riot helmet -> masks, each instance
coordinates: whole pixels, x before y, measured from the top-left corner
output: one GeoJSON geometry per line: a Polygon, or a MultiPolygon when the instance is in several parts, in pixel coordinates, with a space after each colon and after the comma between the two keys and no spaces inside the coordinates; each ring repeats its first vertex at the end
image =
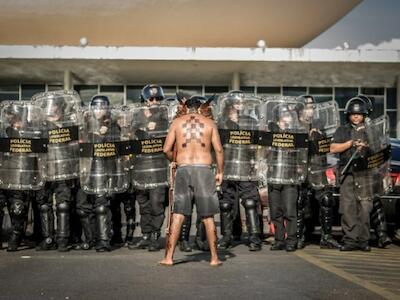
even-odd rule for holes
{"type": "Polygon", "coordinates": [[[163,91],[162,87],[155,84],[149,84],[144,87],[143,88],[141,92],[141,100],[142,102],[154,100],[159,101],[161,101],[165,99],[164,91],[163,91]]]}
{"type": "Polygon", "coordinates": [[[352,114],[360,114],[366,116],[369,114],[367,104],[362,98],[358,97],[353,97],[355,98],[351,98],[346,104],[345,109],[345,114],[348,116],[352,114]]]}
{"type": "Polygon", "coordinates": [[[94,113],[96,119],[101,119],[101,118],[106,116],[109,112],[110,106],[110,102],[107,96],[103,95],[95,95],[91,100],[90,104],[90,108],[94,113]]]}

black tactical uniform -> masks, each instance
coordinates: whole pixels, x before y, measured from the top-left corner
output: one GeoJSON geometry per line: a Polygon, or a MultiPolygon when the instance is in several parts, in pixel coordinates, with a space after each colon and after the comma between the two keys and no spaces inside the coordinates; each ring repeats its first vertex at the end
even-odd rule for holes
{"type": "MultiPolygon", "coordinates": [[[[249,237],[248,244],[250,251],[259,251],[262,247],[260,236],[260,230],[258,209],[260,204],[260,198],[258,188],[258,181],[248,181],[230,180],[224,179],[221,186],[221,192],[219,196],[222,238],[218,242],[218,249],[226,249],[232,246],[232,242],[234,222],[239,212],[239,199],[241,199],[241,204],[245,207],[247,229],[249,237]]],[[[245,124],[250,128],[257,128],[257,120],[250,116],[238,114],[238,120],[232,120],[229,115],[229,109],[233,108],[234,102],[225,106],[224,116],[228,116],[226,120],[220,120],[218,126],[219,129],[237,130],[240,129],[240,124],[245,124]]],[[[231,91],[227,97],[239,97],[244,92],[239,91],[231,91]]],[[[223,158],[226,160],[226,156],[223,158]]]]}
{"type": "MultiPolygon", "coordinates": [[[[335,203],[333,196],[332,188],[328,183],[325,173],[313,175],[309,173],[306,183],[301,185],[297,204],[297,248],[300,249],[304,248],[305,244],[305,231],[306,233],[305,223],[306,205],[311,206],[314,198],[319,203],[319,219],[321,227],[321,231],[320,248],[339,248],[339,244],[332,236],[333,210],[335,203]],[[316,180],[321,187],[315,189],[310,183],[310,181],[316,180]],[[311,178],[311,176],[319,177],[321,178],[311,178]]],[[[309,170],[312,170],[314,163],[318,169],[323,159],[326,162],[327,157],[318,154],[318,141],[327,137],[323,133],[316,129],[321,126],[316,126],[316,122],[309,121],[311,122],[305,125],[310,128],[309,139],[309,157],[308,162],[309,166],[309,170]]],[[[315,104],[314,98],[310,95],[300,96],[298,100],[306,106],[315,104]]]]}
{"type": "MultiPolygon", "coordinates": [[[[167,188],[163,186],[149,189],[135,189],[135,193],[136,201],[138,202],[140,211],[140,224],[142,235],[141,239],[137,243],[128,245],[129,249],[147,249],[150,251],[157,251],[161,248],[158,241],[161,235],[161,229],[165,216],[165,201],[167,193],[167,188]]],[[[150,106],[153,100],[157,103],[165,98],[164,93],[161,87],[156,85],[147,85],[142,89],[141,96],[141,100],[149,105],[150,116],[137,116],[141,119],[134,129],[134,134],[137,139],[141,140],[149,138],[151,131],[158,131],[168,127],[168,115],[164,115],[155,107],[150,106]],[[155,123],[155,128],[144,130],[140,128],[146,128],[149,123],[155,123]]],[[[147,163],[146,162],[139,160],[135,164],[147,163]]]]}
{"type": "MultiPolygon", "coordinates": [[[[364,251],[371,251],[368,243],[370,236],[370,213],[372,209],[372,199],[366,200],[360,200],[356,195],[355,190],[358,184],[358,177],[351,166],[341,179],[340,194],[340,205],[339,212],[342,214],[341,223],[344,234],[343,241],[344,243],[339,250],[346,251],[360,249],[364,251]]],[[[362,127],[363,123],[356,126],[349,122],[347,124],[338,128],[334,135],[332,143],[337,144],[345,143],[351,140],[358,140],[365,141],[364,135],[362,130],[357,130],[362,127]]],[[[367,114],[366,103],[361,99],[356,97],[349,100],[345,111],[348,116],[352,114],[361,114],[365,117],[367,114]]],[[[339,154],[340,159],[339,164],[340,174],[356,150],[356,147],[351,147],[339,154]]]]}

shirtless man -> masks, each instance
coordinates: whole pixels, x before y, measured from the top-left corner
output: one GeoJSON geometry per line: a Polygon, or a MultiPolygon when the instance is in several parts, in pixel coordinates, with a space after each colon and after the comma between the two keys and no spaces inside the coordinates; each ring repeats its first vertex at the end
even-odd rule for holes
{"type": "Polygon", "coordinates": [[[200,110],[201,102],[195,98],[190,98],[185,104],[187,108],[187,114],[177,118],[172,123],[165,141],[163,150],[169,160],[173,161],[173,153],[175,144],[177,170],[176,174],[174,192],[173,215],[170,228],[170,237],[168,241],[166,254],[163,260],[158,263],[161,265],[173,266],[173,256],[185,215],[190,215],[192,210],[192,200],[194,199],[196,205],[197,213],[201,216],[206,229],[207,236],[211,254],[210,266],[218,266],[222,264],[218,259],[216,243],[217,241],[216,229],[213,216],[219,212],[219,207],[216,189],[216,185],[221,185],[223,177],[223,150],[217,128],[214,122],[210,119],[200,114],[200,110]],[[214,150],[216,155],[217,165],[216,175],[214,180],[211,168],[212,161],[211,146],[214,150]]]}

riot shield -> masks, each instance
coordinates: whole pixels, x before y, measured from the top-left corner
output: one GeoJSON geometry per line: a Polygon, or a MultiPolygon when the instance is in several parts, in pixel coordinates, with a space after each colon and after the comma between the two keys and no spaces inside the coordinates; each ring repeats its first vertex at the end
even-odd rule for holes
{"type": "Polygon", "coordinates": [[[48,92],[37,94],[32,99],[35,104],[43,110],[45,120],[44,124],[46,129],[49,142],[48,145],[46,181],[56,181],[73,179],[79,177],[79,123],[78,112],[81,101],[78,93],[74,91],[60,90],[61,91],[48,92]]]}
{"type": "Polygon", "coordinates": [[[387,128],[387,119],[383,116],[376,119],[372,120],[353,130],[353,140],[359,140],[366,144],[366,146],[360,150],[356,150],[358,154],[352,165],[352,171],[355,183],[355,195],[360,200],[371,200],[374,196],[379,196],[387,192],[390,187],[390,174],[389,176],[391,151],[387,128]]]}
{"type": "Polygon", "coordinates": [[[307,173],[308,147],[308,136],[309,124],[302,121],[302,114],[304,111],[304,105],[291,97],[275,97],[273,98],[268,98],[264,106],[265,115],[266,115],[265,139],[262,143],[267,146],[267,182],[273,184],[300,184],[305,181],[307,173]]]}
{"type": "Polygon", "coordinates": [[[168,113],[168,106],[162,104],[151,106],[139,105],[132,107],[131,113],[133,118],[132,129],[132,135],[133,139],[132,146],[132,150],[134,154],[132,176],[132,184],[135,189],[151,189],[159,187],[168,186],[168,169],[169,163],[163,152],[163,147],[169,126],[168,113]]]}
{"type": "Polygon", "coordinates": [[[129,163],[129,143],[126,137],[122,133],[121,127],[118,123],[121,112],[118,108],[114,109],[97,107],[90,108],[82,112],[82,118],[83,122],[80,128],[80,181],[83,191],[89,194],[95,194],[99,195],[121,193],[127,190],[129,185],[128,173],[129,163]]]}
{"type": "Polygon", "coordinates": [[[218,102],[218,115],[217,122],[221,139],[224,149],[224,179],[228,180],[247,181],[258,181],[260,178],[260,163],[262,147],[258,144],[259,132],[263,118],[261,109],[262,99],[241,93],[234,92],[221,96],[218,102]]]}
{"type": "Polygon", "coordinates": [[[0,108],[0,118],[1,122],[0,131],[0,136],[1,140],[0,147],[0,188],[12,190],[38,190],[43,188],[45,181],[47,141],[44,135],[43,126],[43,118],[42,111],[38,107],[27,101],[2,101],[0,108]]]}
{"type": "Polygon", "coordinates": [[[307,181],[313,189],[322,189],[329,184],[326,172],[335,171],[337,167],[337,159],[335,159],[334,155],[330,153],[330,145],[332,136],[340,124],[340,117],[337,103],[334,100],[321,103],[313,104],[313,116],[310,128],[309,137],[309,155],[307,181]]]}

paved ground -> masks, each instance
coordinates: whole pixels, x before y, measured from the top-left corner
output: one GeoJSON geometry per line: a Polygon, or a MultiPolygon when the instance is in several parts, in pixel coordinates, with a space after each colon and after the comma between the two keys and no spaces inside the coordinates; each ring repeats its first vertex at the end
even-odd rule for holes
{"type": "Polygon", "coordinates": [[[123,248],[105,254],[72,251],[64,254],[54,251],[44,253],[28,250],[11,253],[0,251],[0,299],[170,299],[174,298],[185,299],[341,299],[400,299],[400,247],[394,246],[387,250],[374,250],[368,254],[357,252],[347,254],[329,250],[321,250],[316,246],[310,246],[304,250],[291,253],[270,251],[268,245],[259,253],[250,253],[244,245],[240,245],[229,251],[220,253],[225,265],[218,268],[208,267],[208,253],[195,252],[187,254],[177,253],[176,258],[179,263],[171,268],[156,266],[157,261],[162,258],[163,252],[151,253],[143,250],[133,251],[123,248]]]}

